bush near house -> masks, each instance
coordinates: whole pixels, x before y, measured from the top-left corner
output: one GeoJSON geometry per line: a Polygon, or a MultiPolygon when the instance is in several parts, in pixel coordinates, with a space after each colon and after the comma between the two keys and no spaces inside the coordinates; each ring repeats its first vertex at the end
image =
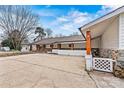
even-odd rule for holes
{"type": "MultiPolygon", "coordinates": [[[[6,39],[1,42],[2,47],[8,47],[12,50],[15,50],[12,42],[10,39],[6,39]]],[[[21,45],[19,45],[17,49],[17,50],[21,50],[21,45]]]]}
{"type": "Polygon", "coordinates": [[[10,49],[14,49],[13,45],[12,44],[11,40],[7,39],[3,40],[1,43],[2,47],[9,47],[10,49]]]}

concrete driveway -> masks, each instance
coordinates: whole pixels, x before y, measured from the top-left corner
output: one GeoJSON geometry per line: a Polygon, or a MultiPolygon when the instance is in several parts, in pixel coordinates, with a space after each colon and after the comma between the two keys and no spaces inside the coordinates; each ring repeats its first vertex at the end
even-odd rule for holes
{"type": "Polygon", "coordinates": [[[47,54],[27,54],[29,55],[25,55],[6,57],[1,57],[0,60],[0,87],[41,87],[39,88],[46,87],[59,87],[63,88],[70,87],[96,87],[95,83],[87,73],[84,69],[84,62],[85,62],[83,57],[77,57],[63,56],[47,54]]]}

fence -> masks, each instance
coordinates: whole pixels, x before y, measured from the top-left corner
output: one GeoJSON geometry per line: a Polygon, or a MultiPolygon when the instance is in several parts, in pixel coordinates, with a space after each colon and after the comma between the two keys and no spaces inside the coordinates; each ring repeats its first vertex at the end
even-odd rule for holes
{"type": "Polygon", "coordinates": [[[109,72],[113,72],[113,62],[116,62],[114,60],[106,58],[93,58],[93,69],[103,71],[109,72]]]}

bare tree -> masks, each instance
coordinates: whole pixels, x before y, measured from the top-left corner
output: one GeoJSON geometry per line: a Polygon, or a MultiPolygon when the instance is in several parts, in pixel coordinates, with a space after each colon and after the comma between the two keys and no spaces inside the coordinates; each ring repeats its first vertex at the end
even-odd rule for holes
{"type": "Polygon", "coordinates": [[[48,28],[44,31],[47,33],[47,37],[50,38],[52,35],[53,31],[50,29],[48,28]]]}
{"type": "Polygon", "coordinates": [[[29,7],[25,6],[0,6],[0,28],[4,31],[4,35],[11,40],[15,49],[18,49],[18,45],[19,47],[23,41],[31,34],[32,34],[33,29],[34,30],[38,23],[38,16],[33,14],[31,8],[28,6],[29,7]]]}

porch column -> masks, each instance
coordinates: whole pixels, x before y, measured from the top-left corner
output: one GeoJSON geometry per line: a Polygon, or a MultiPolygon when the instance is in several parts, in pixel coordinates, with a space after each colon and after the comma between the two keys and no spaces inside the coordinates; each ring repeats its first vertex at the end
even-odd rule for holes
{"type": "Polygon", "coordinates": [[[86,69],[87,71],[91,71],[93,69],[92,64],[92,59],[91,46],[91,35],[90,31],[87,31],[86,34],[86,57],[85,55],[86,63],[86,69]]]}

